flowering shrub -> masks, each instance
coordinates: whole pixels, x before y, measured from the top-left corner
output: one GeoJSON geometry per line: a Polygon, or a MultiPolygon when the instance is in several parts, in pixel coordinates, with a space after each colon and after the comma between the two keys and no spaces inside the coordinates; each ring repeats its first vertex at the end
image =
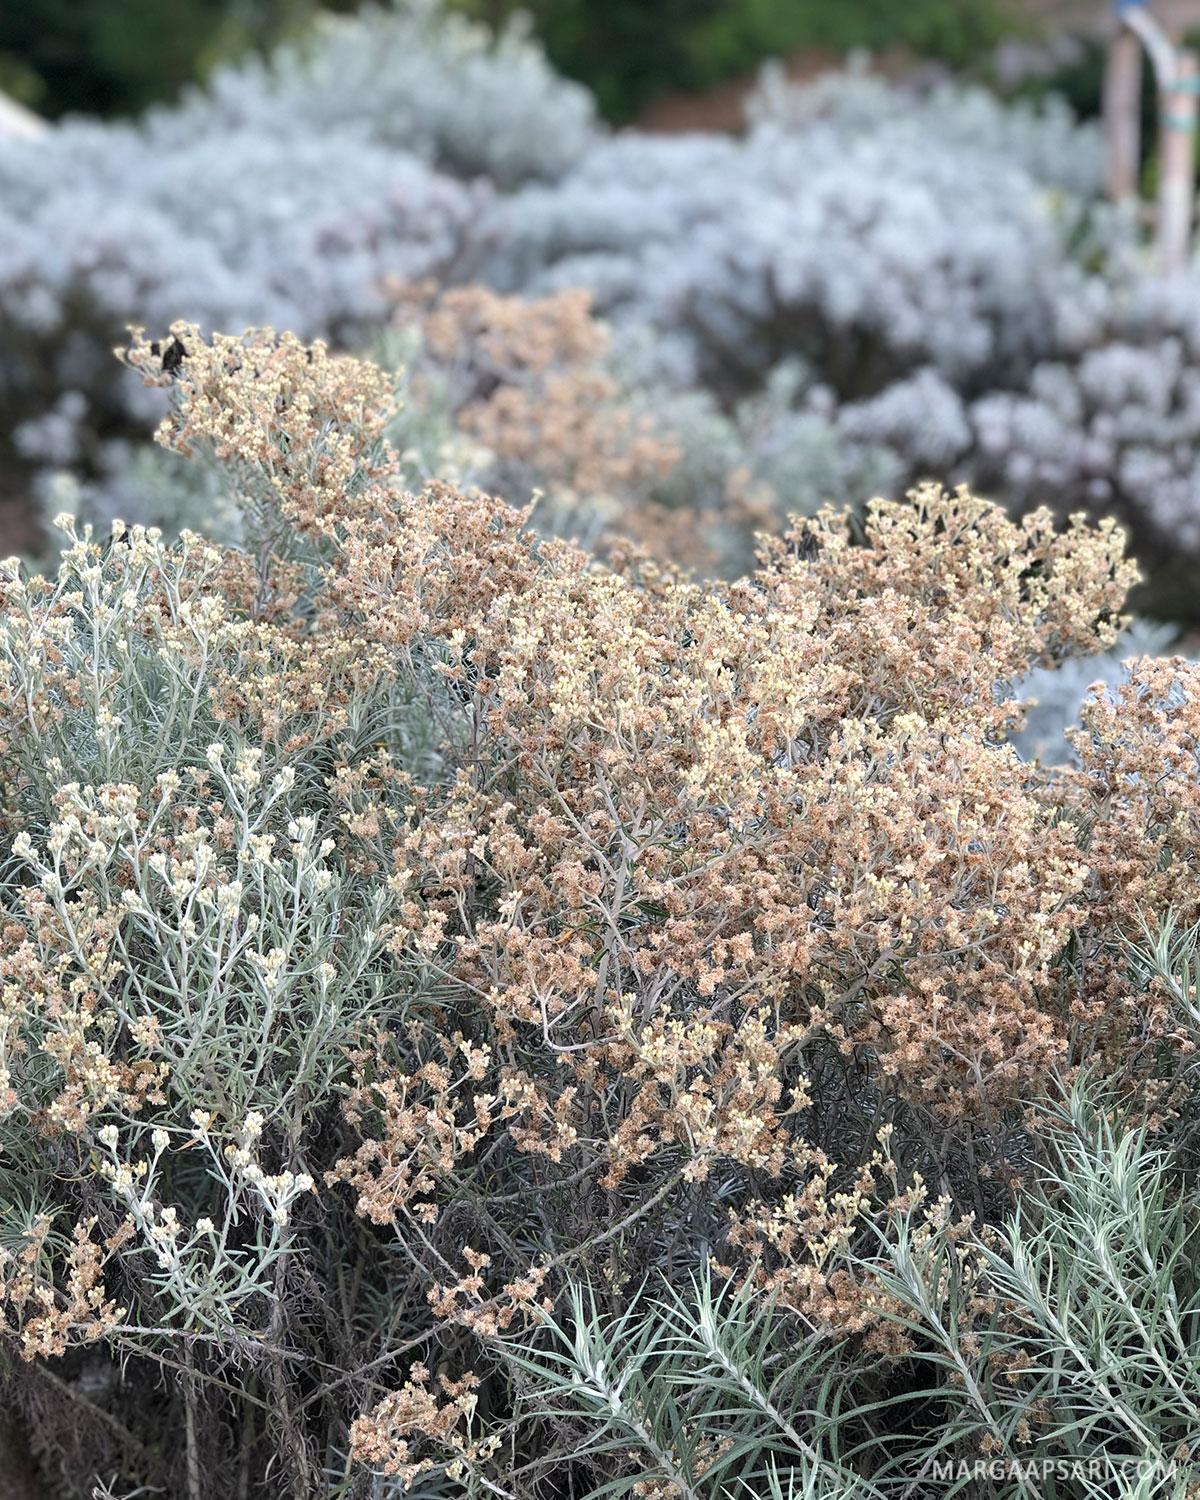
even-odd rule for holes
{"type": "Polygon", "coordinates": [[[534,535],[514,508],[436,483],[413,495],[385,434],[394,418],[391,377],[287,335],[213,339],[178,325],[179,358],[136,339],[130,367],[179,395],[161,440],[216,466],[244,509],[241,549],[116,526],[106,543],[72,532],[56,579],[4,570],[0,742],[4,777],[1,981],[4,1341],[28,1363],[100,1341],[130,1363],[105,1461],[191,1497],[280,1472],[295,1495],[348,1494],[369,1472],[516,1493],[573,1453],[580,1489],[660,1474],[527,1403],[522,1350],[543,1349],[568,1277],[592,1283],[605,1317],[649,1275],[677,1285],[708,1246],[760,1306],[776,1305],[817,1343],[867,1337],[892,1350],[877,1295],[845,1257],[914,1167],[988,1207],[1008,1201],[1024,1152],[1019,1111],[1084,1049],[1159,1108],[1178,1109],[1189,1074],[1179,1004],[1123,946],[1140,908],[1197,913],[1195,670],[1182,663],[1138,667],[1119,714],[1098,700],[1088,710],[1079,772],[1042,773],[1001,742],[1020,715],[999,691],[1031,667],[1111,645],[1131,572],[1112,524],[1057,532],[1044,511],[1017,523],[964,492],[873,505],[857,542],[848,516],[827,511],[770,540],[752,577],[705,589],[618,547],[606,568],[572,545],[534,535]],[[153,1451],[147,1419],[185,1435],[175,1452],[153,1451]]]}
{"type": "MultiPolygon", "coordinates": [[[[814,513],[832,498],[852,501],[895,477],[881,448],[839,440],[820,392],[796,363],[778,367],[763,389],[725,413],[708,391],[678,392],[638,381],[625,351],[612,348],[612,330],[591,316],[589,292],[565,290],[542,298],[502,297],[479,285],[443,291],[424,286],[396,288],[391,330],[376,346],[381,363],[396,366],[403,405],[388,429],[414,488],[437,477],[524,505],[537,493],[536,527],[604,552],[616,536],[634,540],[670,564],[731,576],[754,565],[754,531],[780,528],[788,513],[814,513]]],[[[198,502],[197,516],[207,524],[214,508],[211,499],[198,502]]]]}
{"type": "Polygon", "coordinates": [[[592,546],[615,527],[626,535],[642,530],[661,510],[648,497],[677,464],[682,452],[672,433],[650,410],[637,410],[609,367],[610,331],[591,316],[589,293],[569,290],[542,299],[504,298],[479,285],[441,292],[428,284],[396,287],[391,337],[382,341],[381,356],[398,365],[404,400],[388,431],[406,464],[406,476],[416,487],[436,477],[478,487],[519,507],[538,493],[538,530],[564,532],[592,546]]]}
{"type": "Polygon", "coordinates": [[[1178,633],[1175,628],[1136,620],[1107,653],[1093,658],[1075,658],[1052,667],[1038,667],[1014,686],[1014,694],[1027,704],[1024,727],[1011,739],[1025,757],[1051,764],[1077,759],[1066,732],[1078,727],[1083,706],[1095,689],[1111,694],[1129,679],[1131,672],[1143,658],[1168,655],[1178,633]]]}
{"type": "MultiPolygon", "coordinates": [[[[616,537],[634,540],[660,560],[729,577],[754,565],[754,531],[780,528],[788,513],[815,513],[831,496],[845,502],[893,483],[899,462],[884,448],[842,439],[829,418],[825,395],[795,363],[777,368],[762,392],[746,397],[727,414],[707,391],[676,392],[639,383],[607,327],[593,317],[587,292],[563,291],[538,299],[503,297],[478,284],[444,291],[426,283],[387,285],[394,307],[388,328],[374,340],[375,358],[394,371],[399,405],[387,428],[407,487],[418,489],[435,478],[524,505],[536,496],[536,528],[604,553],[616,537]]],[[[243,541],[242,514],[212,466],[190,464],[156,448],[139,453],[127,486],[80,490],[61,475],[48,498],[81,509],[96,525],[106,527],[118,506],[126,519],[160,526],[169,538],[190,527],[222,541],[243,541]]]]}

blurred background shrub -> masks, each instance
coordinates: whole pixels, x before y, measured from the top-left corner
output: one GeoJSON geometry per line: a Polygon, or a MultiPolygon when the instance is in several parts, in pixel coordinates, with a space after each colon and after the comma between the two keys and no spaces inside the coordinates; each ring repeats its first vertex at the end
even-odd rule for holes
{"type": "MultiPolygon", "coordinates": [[[[1196,560],[1200,553],[1200,280],[1149,276],[1143,232],[1104,201],[1101,135],[1048,89],[1066,52],[1023,41],[1020,28],[996,51],[1012,13],[951,5],[879,6],[534,6],[535,41],[507,5],[453,7],[423,0],[317,18],[296,4],[213,11],[206,83],[129,121],[63,121],[37,140],[0,142],[0,517],[29,518],[31,499],[58,509],[65,481],[92,517],[204,525],[195,477],[180,481],[144,444],[164,406],[111,358],[129,324],[160,331],[182,316],[211,329],[270,324],[353,351],[373,346],[403,384],[414,359],[426,373],[409,386],[404,422],[436,429],[467,456],[454,474],[521,504],[542,489],[539,524],[597,544],[618,525],[675,561],[729,576],[753,564],[753,530],[830,502],[859,504],[928,478],[970,484],[1011,504],[1117,516],[1154,582],[1138,606],[1185,623],[1197,620],[1196,560]],[[503,316],[536,323],[546,299],[586,291],[597,351],[570,379],[599,382],[633,423],[649,423],[677,460],[630,485],[562,483],[565,430],[557,435],[557,478],[468,432],[411,307],[406,332],[385,288],[428,280],[441,292],[475,286],[511,299],[503,316]],[[630,42],[639,24],[655,32],[662,67],[681,38],[755,36],[777,53],[804,39],[884,44],[897,26],[908,43],[963,61],[971,50],[1023,98],[937,73],[885,78],[856,65],[798,85],[777,65],[764,70],[740,132],[612,131],[599,121],[596,97],[552,65],[570,35],[602,65],[604,28],[630,42]]],[[[5,53],[34,68],[32,45],[5,53]]],[[[429,456],[428,432],[402,444],[429,456]]],[[[597,474],[581,449],[577,474],[597,474]]]]}
{"type": "MultiPolygon", "coordinates": [[[[1001,37],[1026,29],[1012,0],[915,0],[903,6],[873,0],[689,0],[452,0],[452,7],[498,30],[519,11],[530,16],[555,68],[593,89],[607,118],[615,122],[629,122],[658,94],[668,90],[704,90],[756,67],[763,59],[808,46],[842,50],[900,44],[959,66],[980,62],[1001,37]]],[[[168,7],[155,0],[25,0],[0,14],[0,87],[53,119],[66,113],[133,114],[158,101],[174,98],[186,84],[204,77],[219,63],[248,50],[264,51],[301,31],[317,10],[316,0],[173,0],[168,7]]],[[[327,0],[322,10],[353,12],[360,0],[327,0]]]]}

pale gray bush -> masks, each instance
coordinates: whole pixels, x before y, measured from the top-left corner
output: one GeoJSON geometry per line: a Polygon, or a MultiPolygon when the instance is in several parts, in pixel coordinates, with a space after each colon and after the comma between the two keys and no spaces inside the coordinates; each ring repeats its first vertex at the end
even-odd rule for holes
{"type": "Polygon", "coordinates": [[[1161,547],[1200,548],[1200,473],[1195,452],[1200,436],[1200,276],[1192,272],[1167,282],[1144,278],[1106,288],[1106,300],[1058,360],[1036,366],[1022,389],[990,395],[973,404],[970,415],[977,439],[970,466],[979,483],[999,486],[1018,503],[1039,503],[1048,499],[1063,509],[1082,507],[1124,514],[1161,547]]]}
{"type": "Polygon", "coordinates": [[[766,97],[743,141],[705,136],[656,138],[630,133],[592,149],[555,187],[530,186],[495,208],[498,246],[487,273],[508,289],[589,285],[600,309],[621,327],[653,327],[658,370],[681,384],[703,379],[718,386],[759,379],[783,354],[805,354],[843,395],[870,394],[891,379],[930,364],[957,383],[995,382],[1017,375],[1052,346],[1057,303],[1085,280],[1072,258],[1068,239],[1079,230],[1082,203],[1099,185],[1100,156],[1095,131],[1073,127],[1060,108],[1041,116],[956,90],[908,100],[879,82],[851,77],[766,97]]]}
{"type": "Polygon", "coordinates": [[[1027,101],[1005,102],[983,87],[942,83],[927,92],[892,84],[860,70],[852,56],[845,73],[828,73],[803,86],[789,84],[778,64],[768,64],[762,71],[757,91],[747,100],[747,117],[752,126],[772,125],[785,130],[802,130],[825,118],[851,134],[885,132],[924,147],[934,133],[961,147],[972,147],[1000,155],[1023,168],[1035,181],[1085,199],[1096,195],[1103,181],[1102,144],[1096,124],[1080,126],[1065,101],[1052,95],[1035,107],[1027,101]]]}
{"type": "Polygon", "coordinates": [[[558,178],[591,144],[597,130],[593,99],[584,87],[556,75],[520,20],[493,36],[486,27],[444,9],[439,0],[393,0],[344,17],[324,14],[314,35],[281,47],[267,63],[255,58],[217,71],[206,90],[193,94],[182,108],[162,110],[154,118],[159,141],[169,150],[186,144],[194,134],[226,129],[245,130],[285,142],[300,128],[313,135],[350,131],[379,146],[415,154],[437,169],[465,177],[485,176],[507,190],[526,180],[558,178]]]}
{"type": "Polygon", "coordinates": [[[0,141],[0,449],[32,470],[70,467],[96,484],[101,515],[111,515],[135,488],[127,442],[143,440],[166,405],[118,368],[111,353],[129,323],[160,330],[181,319],[224,330],[264,325],[353,344],[387,313],[380,280],[459,275],[494,186],[559,174],[593,139],[592,106],[586,91],[551,74],[539,50],[512,28],[497,39],[430,0],[399,0],[395,7],[325,24],[313,40],[286,48],[269,64],[253,60],[218,72],[209,88],[133,124],[70,121],[31,141],[0,141]]]}

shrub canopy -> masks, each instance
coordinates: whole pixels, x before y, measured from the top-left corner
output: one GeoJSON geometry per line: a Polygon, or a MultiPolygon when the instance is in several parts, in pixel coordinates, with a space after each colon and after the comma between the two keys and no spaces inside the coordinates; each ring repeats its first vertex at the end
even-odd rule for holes
{"type": "Polygon", "coordinates": [[[527,1336],[568,1276],[601,1278],[616,1297],[649,1274],[677,1278],[706,1246],[758,1296],[772,1291],[816,1337],[870,1330],[880,1318],[873,1281],[844,1265],[879,1188],[879,1124],[900,1125],[905,1164],[967,1181],[960,1143],[972,1139],[999,1183],[1018,1169],[1003,1124],[1085,1051],[1150,1105],[1168,1100],[1182,1068],[1177,1005],[1131,970],[1123,940],[1142,909],[1196,913],[1196,668],[1147,663],[1119,702],[1091,704],[1074,773],[1027,766],[1002,741],[1020,714],[1006,687],[1033,666],[1111,645],[1132,571],[1112,523],[1057,530],[1045,511],[1016,522],[962,490],[872,505],[864,529],[831,510],[766,539],[752,577],[703,587],[620,545],[608,565],[529,530],[524,512],[438,484],[408,494],[387,437],[393,382],[376,368],[267,333],[211,340],[179,324],[172,359],[139,337],[129,364],[177,396],[159,440],[214,465],[244,513],[242,549],[115,526],[106,543],[72,532],[56,579],[4,572],[0,736],[5,774],[0,1165],[9,1214],[1,1284],[8,1342],[28,1359],[92,1340],[185,1370],[214,1424],[192,1436],[191,1463],[242,1401],[267,1382],[249,1451],[280,1437],[296,1493],[318,1493],[321,1444],[400,1473],[453,1431],[454,1462],[486,1465],[490,1451],[473,1419],[479,1381],[502,1415],[505,1339],[527,1336]],[[449,1363],[440,1387],[417,1369],[399,1371],[437,1345],[449,1363]]]}

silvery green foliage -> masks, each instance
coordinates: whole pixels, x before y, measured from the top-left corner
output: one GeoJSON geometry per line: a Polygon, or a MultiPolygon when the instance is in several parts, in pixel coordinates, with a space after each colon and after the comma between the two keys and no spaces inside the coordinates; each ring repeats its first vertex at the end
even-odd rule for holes
{"type": "Polygon", "coordinates": [[[1027,101],[1005,102],[983,87],[942,84],[927,94],[860,72],[851,58],[848,72],[827,73],[802,86],[790,85],[778,64],[768,64],[762,71],[758,89],[746,103],[749,123],[803,131],[822,119],[833,121],[850,133],[887,133],[917,149],[927,146],[934,131],[957,147],[978,149],[1001,156],[1025,170],[1036,183],[1083,198],[1094,197],[1102,185],[1102,145],[1095,125],[1080,126],[1064,100],[1051,96],[1036,108],[1027,101]]]}
{"type": "Polygon", "coordinates": [[[532,178],[554,180],[591,145],[596,130],[594,104],[586,88],[555,75],[523,24],[511,24],[494,37],[488,28],[445,10],[438,0],[397,0],[391,5],[373,6],[350,17],[324,16],[315,37],[280,48],[268,63],[256,59],[219,71],[204,94],[195,94],[181,109],[164,111],[160,128],[171,141],[182,143],[214,122],[286,140],[301,120],[312,135],[349,130],[381,147],[413,153],[440,170],[466,177],[485,176],[506,189],[532,178]]]}
{"type": "Polygon", "coordinates": [[[1178,632],[1174,627],[1139,620],[1121,635],[1110,651],[1090,658],[1074,658],[1056,666],[1036,668],[1012,687],[1017,700],[1035,700],[1028,712],[1024,729],[1012,737],[1012,742],[1024,759],[1050,764],[1077,763],[1077,756],[1065,736],[1067,730],[1079,727],[1082,706],[1093,686],[1111,694],[1130,678],[1129,664],[1141,657],[1167,655],[1178,632]]]}
{"type": "MultiPolygon", "coordinates": [[[[1001,1493],[1033,1500],[1048,1493],[1035,1462],[1063,1462],[1053,1493],[1075,1500],[1184,1500],[1194,1471],[1188,1461],[1200,1423],[1196,1394],[1200,1359],[1195,1333],[1200,1315],[1194,1179],[1181,1157],[1156,1144],[1150,1130],[1085,1078],[1043,1112],[1040,1131],[1049,1160],[1024,1208],[990,1238],[952,1226],[935,1212],[933,1233],[910,1212],[880,1255],[862,1258],[880,1281],[883,1317],[913,1334],[927,1389],[912,1391],[912,1400],[933,1394],[940,1413],[938,1426],[916,1452],[893,1439],[873,1477],[883,1485],[918,1481],[922,1495],[971,1493],[931,1468],[937,1458],[977,1457],[985,1434],[992,1460],[1024,1469],[1001,1493]],[[1005,1310],[1004,1318],[973,1316],[973,1300],[988,1298],[1005,1310]]],[[[1138,965],[1170,992],[1183,1034],[1195,1036],[1197,1013],[1186,992],[1196,977],[1196,931],[1175,932],[1169,918],[1138,965]]]]}
{"type": "MultiPolygon", "coordinates": [[[[950,1200],[905,1210],[848,1254],[857,1280],[878,1286],[880,1317],[911,1342],[912,1357],[882,1393],[875,1373],[839,1364],[836,1343],[773,1305],[698,1276],[690,1294],[653,1301],[644,1292],[606,1315],[588,1290],[574,1287],[566,1316],[544,1316],[542,1337],[507,1352],[524,1377],[524,1399],[581,1428],[580,1452],[637,1454],[637,1472],[606,1487],[614,1497],[633,1493],[636,1481],[652,1476],[689,1500],[797,1496],[869,1500],[909,1490],[929,1499],[975,1493],[964,1481],[994,1460],[1013,1500],[1039,1500],[1048,1474],[1065,1500],[1185,1500],[1186,1459],[1198,1427],[1200,1283],[1196,1273],[1196,1199],[1178,1158],[1154,1143],[1144,1123],[1123,1119],[1113,1100],[1083,1078],[1062,1098],[1041,1103],[1044,1165],[1002,1227],[952,1221],[950,1200]],[[980,1310],[988,1299],[1005,1309],[1003,1319],[980,1310]]],[[[1186,1035],[1196,1031],[1197,930],[1179,930],[1168,920],[1133,957],[1138,970],[1164,985],[1186,1035]]]]}
{"type": "Polygon", "coordinates": [[[828,1384],[837,1363],[837,1343],[810,1329],[749,1289],[716,1284],[706,1265],[686,1296],[670,1290],[656,1301],[643,1291],[625,1300],[620,1312],[602,1312],[591,1289],[572,1284],[566,1316],[542,1315],[540,1337],[505,1350],[510,1365],[520,1372],[522,1399],[541,1413],[579,1428],[579,1456],[621,1453],[634,1463],[592,1496],[633,1497],[657,1480],[653,1493],[665,1492],[691,1500],[883,1500],[883,1492],[837,1455],[845,1439],[841,1415],[828,1404],[828,1384]]]}
{"type": "Polygon", "coordinates": [[[905,97],[877,81],[843,76],[763,104],[744,140],[695,135],[661,139],[632,133],[598,144],[555,186],[530,185],[496,208],[497,247],[487,270],[501,286],[534,291],[580,283],[593,289],[600,312],[622,327],[654,330],[655,371],[682,385],[702,381],[724,390],[753,384],[785,354],[808,357],[843,396],[867,395],[927,365],[958,387],[988,387],[1014,379],[1053,350],[1061,305],[1068,316],[1088,280],[1068,255],[1068,238],[1080,228],[1080,199],[1099,188],[1100,152],[1094,130],[1071,126],[1062,112],[1009,111],[981,95],[945,89],[925,99],[905,97]]]}
{"type": "MultiPolygon", "coordinates": [[[[314,1099],[337,1140],[337,1098],[352,1076],[350,1050],[386,1017],[401,1018],[413,992],[397,983],[384,947],[394,897],[336,854],[329,778],[338,757],[367,755],[383,731],[423,780],[444,774],[443,738],[458,709],[439,691],[431,711],[389,667],[355,699],[334,751],[316,710],[295,740],[259,742],[248,722],[234,724],[217,705],[226,671],[248,687],[255,673],[283,664],[276,638],[243,629],[215,586],[223,556],[194,536],[171,548],[153,533],[115,531],[103,550],[61,520],[69,542],[56,570],[34,580],[4,568],[5,617],[0,626],[0,668],[25,702],[55,697],[47,672],[68,683],[57,713],[31,716],[5,762],[21,817],[5,826],[0,895],[10,915],[32,881],[67,922],[63,965],[96,965],[99,947],[81,914],[112,910],[112,978],[97,979],[107,1008],[97,1030],[115,1057],[127,1056],[125,1037],[150,1036],[164,1049],[169,1092],[141,1098],[89,1095],[93,1204],[105,1223],[127,1216],[132,1233],[108,1273],[127,1289],[111,1348],[123,1372],[159,1345],[174,1368],[182,1348],[238,1366],[282,1328],[285,1278],[303,1263],[306,1302],[321,1298],[322,1252],[311,1253],[304,1226],[327,1219],[317,1239],[341,1252],[354,1238],[350,1206],[343,1228],[333,1228],[334,1200],[316,1210],[309,1195],[323,1176],[312,1152],[314,1099]],[[188,845],[159,843],[201,785],[205,809],[188,845]]],[[[37,1140],[34,1109],[0,1110],[1,1269],[36,1221],[62,1212],[60,1145],[37,1140]]],[[[28,1087],[28,1100],[49,1102],[50,1077],[14,1032],[12,1015],[0,1067],[0,1090],[28,1087]]],[[[367,1294],[347,1317],[340,1350],[395,1324],[393,1304],[367,1294]]],[[[78,1024],[28,996],[19,1024],[44,1041],[59,1024],[78,1024]]],[[[169,1485],[172,1494],[232,1495],[237,1484],[218,1467],[210,1485],[169,1485]]],[[[166,1446],[160,1468],[169,1473],[174,1453],[166,1446]]]]}

